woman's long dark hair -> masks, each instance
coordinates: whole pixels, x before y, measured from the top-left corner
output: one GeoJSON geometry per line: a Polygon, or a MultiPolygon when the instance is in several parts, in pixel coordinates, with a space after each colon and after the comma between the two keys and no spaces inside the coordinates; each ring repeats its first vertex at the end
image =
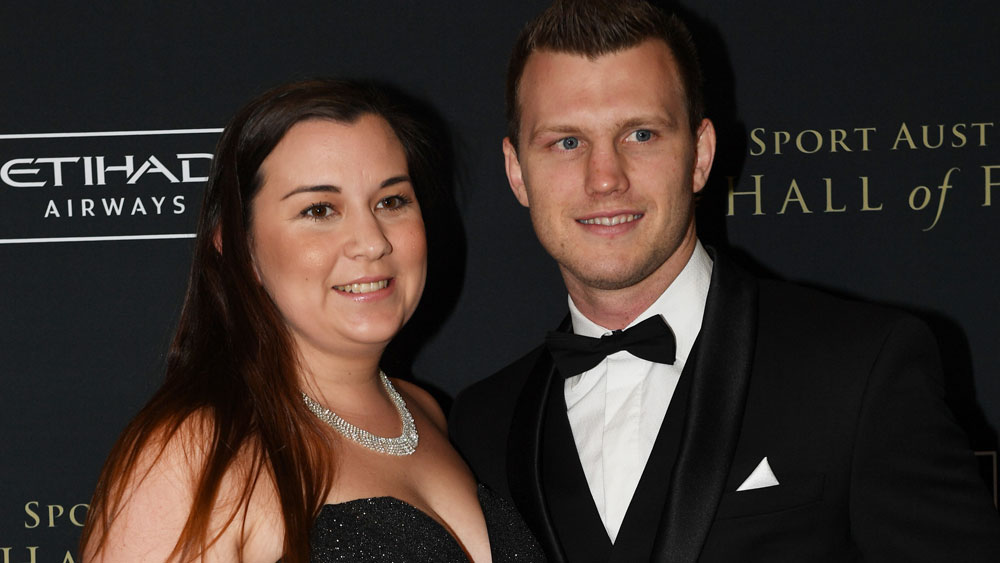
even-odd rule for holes
{"type": "Polygon", "coordinates": [[[224,476],[244,478],[242,491],[231,515],[230,525],[247,505],[260,476],[268,475],[276,487],[285,529],[283,562],[306,563],[309,559],[309,530],[332,484],[331,445],[318,421],[303,407],[297,383],[297,357],[283,317],[253,272],[250,238],[251,204],[261,185],[260,165],[294,123],[315,118],[353,124],[362,115],[373,114],[385,118],[404,148],[409,170],[425,218],[437,195],[431,148],[421,123],[410,116],[398,96],[372,84],[332,80],[313,80],[277,87],[256,98],[235,115],[220,137],[200,213],[189,283],[176,334],[169,350],[164,384],[123,432],[104,466],[81,539],[83,550],[93,540],[89,553],[99,552],[128,492],[129,483],[142,478],[137,462],[155,447],[161,451],[182,426],[204,422],[206,442],[203,466],[193,469],[196,477],[193,503],[172,555],[183,562],[200,556],[218,537],[208,537],[211,517],[224,476]]]}

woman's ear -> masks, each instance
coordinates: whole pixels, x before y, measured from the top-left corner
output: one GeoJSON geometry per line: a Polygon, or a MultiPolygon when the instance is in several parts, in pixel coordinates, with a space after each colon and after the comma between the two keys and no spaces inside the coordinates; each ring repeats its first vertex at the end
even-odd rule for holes
{"type": "Polygon", "coordinates": [[[213,244],[217,252],[221,255],[222,253],[222,249],[221,228],[217,225],[213,231],[212,238],[213,244]]]}

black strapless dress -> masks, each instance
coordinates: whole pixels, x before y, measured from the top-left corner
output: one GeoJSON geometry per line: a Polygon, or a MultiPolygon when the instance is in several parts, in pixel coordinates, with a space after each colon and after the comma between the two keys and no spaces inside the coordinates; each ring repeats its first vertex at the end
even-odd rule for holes
{"type": "MultiPolygon", "coordinates": [[[[468,559],[455,538],[433,518],[409,504],[391,497],[376,497],[323,506],[313,527],[311,541],[312,563],[355,562],[430,563],[469,563],[468,559]]],[[[494,562],[544,562],[545,558],[541,549],[516,510],[508,502],[480,484],[478,491],[479,499],[485,518],[494,562]]]]}

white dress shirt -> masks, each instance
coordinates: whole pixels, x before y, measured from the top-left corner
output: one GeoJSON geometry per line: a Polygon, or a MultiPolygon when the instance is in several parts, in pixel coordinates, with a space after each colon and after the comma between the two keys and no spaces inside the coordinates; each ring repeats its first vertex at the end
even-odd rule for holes
{"type": "MultiPolygon", "coordinates": [[[[568,418],[589,488],[611,541],[615,540],[652,448],[682,371],[701,327],[713,265],[711,259],[699,241],[692,256],[674,281],[654,303],[631,323],[629,327],[659,313],[670,326],[676,338],[676,360],[673,365],[655,364],[623,351],[612,354],[591,370],[566,379],[564,387],[568,418]]],[[[599,337],[612,331],[587,319],[569,297],[569,306],[574,333],[591,337],[599,337]]]]}

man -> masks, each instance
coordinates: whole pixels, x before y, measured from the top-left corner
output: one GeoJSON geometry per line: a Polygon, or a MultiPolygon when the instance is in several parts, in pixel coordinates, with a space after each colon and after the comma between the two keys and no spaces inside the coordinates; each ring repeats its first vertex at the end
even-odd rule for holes
{"type": "Polygon", "coordinates": [[[538,239],[557,262],[569,294],[569,318],[541,347],[459,395],[452,409],[452,438],[477,474],[490,487],[512,498],[553,561],[1000,561],[1000,522],[974,469],[974,458],[942,399],[942,376],[932,336],[918,320],[876,307],[850,303],[787,284],[755,279],[717,252],[704,249],[696,237],[693,196],[705,185],[714,157],[715,131],[703,116],[700,72],[690,35],[681,22],[643,2],[559,1],[524,29],[512,54],[507,87],[509,135],[502,143],[508,178],[517,201],[528,208],[538,239]]]}

